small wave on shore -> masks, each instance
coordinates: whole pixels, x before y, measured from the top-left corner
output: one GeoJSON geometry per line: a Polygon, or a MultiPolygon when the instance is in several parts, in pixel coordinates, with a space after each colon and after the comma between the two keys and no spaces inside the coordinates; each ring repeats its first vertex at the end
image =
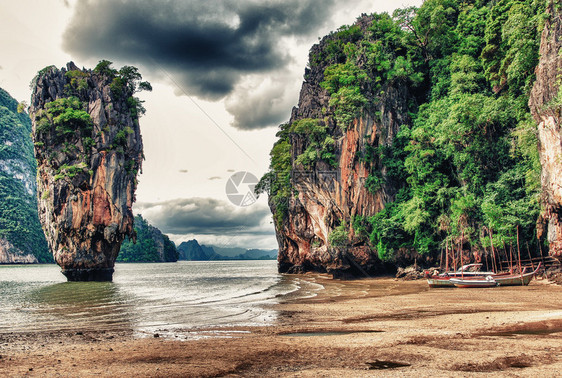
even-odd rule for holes
{"type": "Polygon", "coordinates": [[[113,282],[66,282],[56,265],[14,266],[4,266],[0,268],[0,333],[75,331],[113,331],[130,330],[135,336],[172,335],[179,329],[189,338],[212,337],[225,337],[220,330],[210,334],[196,330],[211,327],[255,326],[273,324],[279,315],[272,305],[285,301],[315,296],[323,287],[310,279],[277,274],[275,261],[218,261],[214,262],[183,262],[164,264],[117,264],[113,282]]]}

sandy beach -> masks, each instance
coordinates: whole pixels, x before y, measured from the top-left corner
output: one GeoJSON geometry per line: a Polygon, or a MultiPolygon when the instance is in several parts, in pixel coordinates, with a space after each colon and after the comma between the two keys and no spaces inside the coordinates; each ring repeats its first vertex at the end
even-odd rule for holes
{"type": "Polygon", "coordinates": [[[200,340],[182,340],[181,332],[173,336],[162,334],[141,338],[136,337],[128,330],[95,331],[71,330],[60,332],[0,334],[0,376],[7,376],[319,376],[478,376],[483,373],[500,376],[529,376],[556,377],[562,370],[562,288],[545,280],[534,280],[528,287],[504,287],[485,289],[428,289],[425,281],[399,281],[392,278],[369,279],[354,281],[336,281],[322,275],[304,275],[301,279],[325,286],[315,297],[296,300],[289,298],[274,308],[280,314],[275,325],[263,327],[206,329],[197,331],[200,340]]]}

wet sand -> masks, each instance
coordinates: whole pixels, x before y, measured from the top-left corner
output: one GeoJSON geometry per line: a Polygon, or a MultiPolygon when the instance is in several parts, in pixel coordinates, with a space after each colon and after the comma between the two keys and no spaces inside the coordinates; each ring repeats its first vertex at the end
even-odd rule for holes
{"type": "Polygon", "coordinates": [[[562,287],[550,284],[544,280],[532,281],[528,287],[505,287],[482,289],[428,289],[425,281],[397,281],[391,278],[350,281],[335,281],[321,275],[305,275],[303,279],[325,286],[315,298],[288,300],[275,306],[280,318],[274,326],[247,328],[227,328],[198,330],[199,340],[177,341],[190,335],[190,330],[171,337],[134,338],[130,330],[94,331],[68,330],[64,332],[0,334],[0,376],[195,376],[436,376],[478,376],[482,375],[557,377],[562,370],[562,287]]]}

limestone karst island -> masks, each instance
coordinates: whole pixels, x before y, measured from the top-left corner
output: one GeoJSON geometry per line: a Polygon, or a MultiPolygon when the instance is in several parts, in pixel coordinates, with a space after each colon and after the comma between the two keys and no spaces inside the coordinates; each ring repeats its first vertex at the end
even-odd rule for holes
{"type": "Polygon", "coordinates": [[[562,6],[559,0],[406,0],[400,7],[392,1],[276,1],[202,2],[130,0],[116,3],[108,0],[42,2],[25,1],[0,5],[1,28],[0,89],[0,376],[470,376],[481,373],[493,376],[558,377],[562,367],[562,6]]]}

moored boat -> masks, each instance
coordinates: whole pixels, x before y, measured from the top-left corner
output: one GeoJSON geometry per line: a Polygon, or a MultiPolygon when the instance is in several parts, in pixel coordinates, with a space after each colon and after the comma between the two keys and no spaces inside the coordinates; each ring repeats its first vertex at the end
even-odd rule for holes
{"type": "Polygon", "coordinates": [[[500,275],[494,278],[499,286],[525,286],[529,284],[532,279],[537,273],[541,266],[541,263],[539,263],[536,269],[529,273],[516,274],[500,275]]]}
{"type": "Polygon", "coordinates": [[[447,287],[452,287],[455,285],[449,281],[451,278],[480,277],[490,275],[494,275],[494,272],[483,272],[478,270],[483,266],[480,262],[475,264],[468,264],[463,266],[456,271],[442,273],[438,275],[431,275],[427,274],[426,277],[428,284],[430,288],[447,287]]]}
{"type": "MultiPolygon", "coordinates": [[[[506,273],[480,272],[468,272],[464,271],[469,265],[464,266],[456,272],[445,273],[438,275],[428,276],[427,281],[430,288],[443,287],[482,287],[505,286],[525,286],[529,284],[532,279],[538,272],[541,266],[540,262],[535,270],[528,273],[524,273],[525,269],[522,274],[506,273]],[[494,283],[489,282],[488,278],[492,279],[494,283]]],[[[472,264],[469,266],[476,266],[482,264],[472,264]]]]}
{"type": "Polygon", "coordinates": [[[427,277],[427,281],[430,288],[445,287],[451,287],[455,286],[449,281],[451,277],[447,276],[430,276],[432,277],[427,277]]]}
{"type": "Polygon", "coordinates": [[[497,281],[490,275],[484,277],[478,277],[456,278],[451,278],[450,281],[455,287],[466,288],[478,288],[493,287],[498,286],[497,281]]]}

